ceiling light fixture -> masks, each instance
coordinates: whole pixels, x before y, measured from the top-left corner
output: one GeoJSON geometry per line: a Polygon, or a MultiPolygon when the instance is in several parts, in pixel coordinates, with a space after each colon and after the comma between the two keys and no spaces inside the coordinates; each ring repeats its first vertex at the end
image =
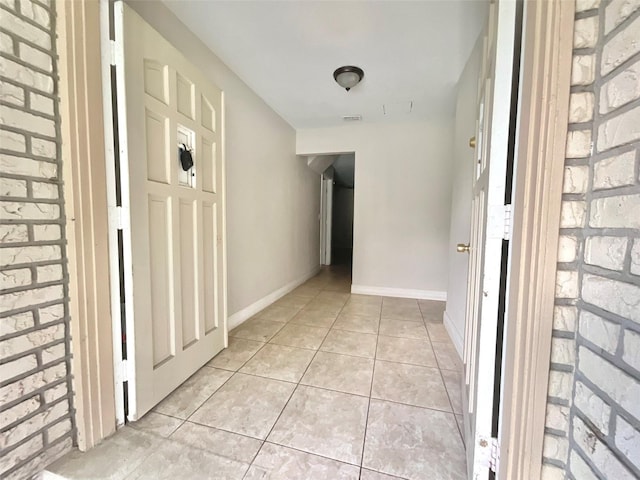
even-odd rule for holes
{"type": "Polygon", "coordinates": [[[363,70],[358,67],[354,66],[342,66],[334,71],[333,76],[335,80],[340,86],[344,88],[348,91],[360,82],[364,76],[363,70]]]}

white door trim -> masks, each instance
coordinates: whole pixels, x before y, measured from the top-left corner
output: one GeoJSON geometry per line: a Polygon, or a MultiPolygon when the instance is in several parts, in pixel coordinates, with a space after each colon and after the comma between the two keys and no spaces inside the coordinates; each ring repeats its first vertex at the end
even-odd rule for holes
{"type": "Polygon", "coordinates": [[[101,33],[104,29],[101,17],[103,2],[92,1],[88,2],[57,2],[57,22],[62,150],[64,159],[62,173],[66,211],[65,231],[68,242],[69,301],[70,325],[73,341],[71,345],[75,417],[78,448],[82,451],[88,450],[115,431],[119,396],[114,391],[114,380],[110,301],[109,289],[105,288],[109,280],[107,209],[107,176],[105,162],[109,157],[109,140],[104,128],[110,128],[110,118],[103,110],[103,88],[111,81],[101,75],[102,67],[108,68],[108,62],[101,54],[101,33]]]}
{"type": "Polygon", "coordinates": [[[321,189],[322,193],[321,216],[321,237],[322,252],[321,265],[331,265],[332,253],[332,223],[333,201],[333,179],[321,176],[322,185],[321,189]]]}
{"type": "Polygon", "coordinates": [[[562,0],[529,0],[525,5],[523,40],[524,46],[521,67],[521,92],[517,154],[517,166],[514,179],[515,187],[507,311],[502,371],[501,406],[499,433],[502,445],[498,478],[502,480],[525,480],[540,478],[550,359],[552,326],[565,147],[567,128],[573,41],[573,27],[575,2],[562,0]]]}

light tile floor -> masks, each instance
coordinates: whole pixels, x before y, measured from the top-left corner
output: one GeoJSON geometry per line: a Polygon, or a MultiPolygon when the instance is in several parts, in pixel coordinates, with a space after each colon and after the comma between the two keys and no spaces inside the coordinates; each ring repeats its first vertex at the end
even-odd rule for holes
{"type": "Polygon", "coordinates": [[[443,302],[349,295],[350,279],[347,270],[327,269],[231,332],[229,346],[138,422],[131,423],[88,453],[71,452],[47,470],[68,479],[178,479],[323,480],[466,479],[464,448],[459,430],[461,406],[460,392],[461,362],[441,322],[444,308],[443,302]]]}

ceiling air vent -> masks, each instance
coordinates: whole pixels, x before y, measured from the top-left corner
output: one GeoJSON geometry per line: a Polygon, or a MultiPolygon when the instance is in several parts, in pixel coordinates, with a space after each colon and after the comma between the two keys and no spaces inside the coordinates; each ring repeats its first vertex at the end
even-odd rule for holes
{"type": "Polygon", "coordinates": [[[342,117],[344,121],[361,121],[362,119],[362,115],[346,115],[342,117]]]}

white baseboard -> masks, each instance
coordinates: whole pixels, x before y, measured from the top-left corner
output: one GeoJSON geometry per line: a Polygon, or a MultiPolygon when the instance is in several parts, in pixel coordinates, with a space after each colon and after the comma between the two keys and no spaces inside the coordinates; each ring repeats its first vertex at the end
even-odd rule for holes
{"type": "Polygon", "coordinates": [[[460,332],[455,324],[454,324],[447,311],[445,311],[443,318],[444,325],[461,360],[463,356],[463,337],[462,332],[460,332]]]}
{"type": "Polygon", "coordinates": [[[447,297],[447,291],[431,291],[425,290],[405,289],[359,285],[352,284],[351,293],[356,294],[371,295],[393,297],[431,300],[446,301],[447,297]]]}
{"type": "Polygon", "coordinates": [[[305,282],[316,275],[321,270],[319,265],[313,269],[313,270],[262,298],[228,317],[227,323],[229,331],[238,326],[257,313],[273,303],[305,282]]]}

